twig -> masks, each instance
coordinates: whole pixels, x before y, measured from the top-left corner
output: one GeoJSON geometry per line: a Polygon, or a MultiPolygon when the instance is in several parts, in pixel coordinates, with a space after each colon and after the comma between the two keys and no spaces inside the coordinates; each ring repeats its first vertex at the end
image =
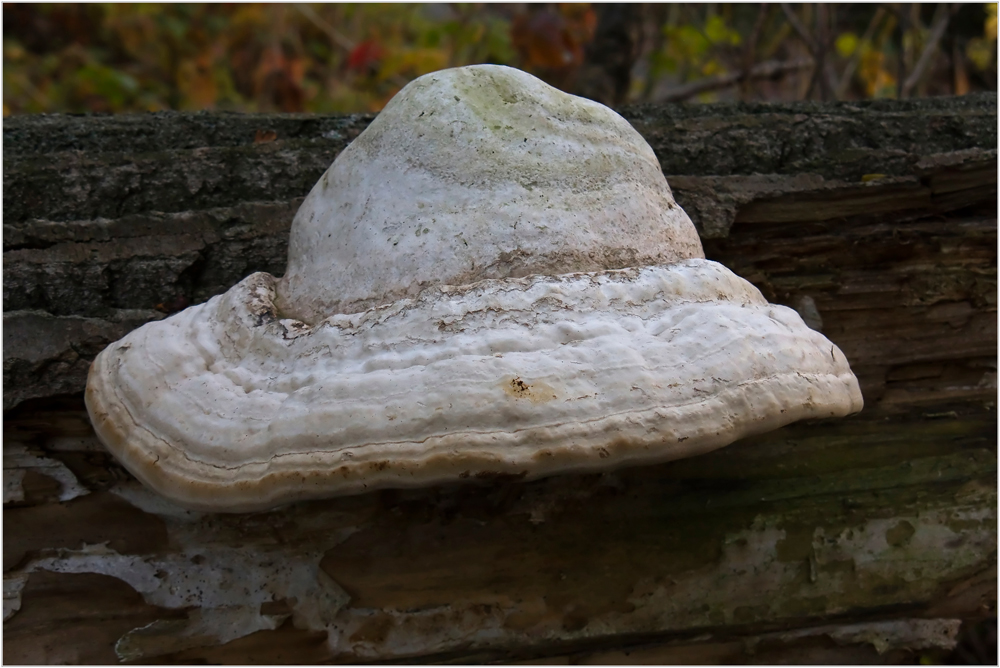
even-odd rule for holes
{"type": "Polygon", "coordinates": [[[808,99],[819,77],[826,77],[827,81],[825,83],[829,90],[835,88],[834,82],[829,80],[829,74],[823,66],[823,58],[820,52],[820,47],[811,36],[795,14],[793,9],[789,3],[781,3],[781,7],[787,20],[806,47],[816,64],[816,70],[813,75],[806,97],[808,99]]]}
{"type": "Polygon", "coordinates": [[[905,37],[909,27],[908,15],[905,5],[901,3],[897,9],[899,40],[899,53],[897,77],[897,99],[903,98],[903,85],[906,78],[905,37]]]}
{"type": "Polygon", "coordinates": [[[652,20],[648,21],[646,25],[647,30],[651,32],[652,37],[643,41],[647,46],[646,58],[640,57],[641,62],[649,63],[645,72],[645,78],[639,102],[648,102],[652,93],[656,79],[653,75],[653,68],[651,64],[651,55],[661,51],[664,43],[664,31],[668,25],[673,26],[673,21],[671,15],[676,12],[676,5],[657,4],[650,5],[648,10],[653,14],[652,20]]]}
{"type": "Polygon", "coordinates": [[[812,56],[816,59],[817,53],[817,46],[802,23],[798,19],[789,3],[782,3],[781,7],[785,15],[787,20],[803,42],[812,56]]]}
{"type": "Polygon", "coordinates": [[[955,95],[963,95],[967,93],[969,89],[968,77],[962,50],[958,44],[954,44],[952,48],[952,59],[953,69],[952,92],[955,95]]]}
{"type": "MultiPolygon", "coordinates": [[[[732,73],[703,79],[683,85],[657,97],[656,102],[677,102],[685,100],[705,92],[727,88],[741,82],[746,75],[744,71],[732,73]]],[[[815,61],[808,58],[791,61],[767,61],[754,66],[749,73],[751,79],[767,79],[782,75],[786,73],[811,67],[815,65],[815,61]]]]}
{"type": "Polygon", "coordinates": [[[296,8],[319,29],[326,34],[335,45],[349,52],[354,49],[355,43],[335,29],[320,16],[306,3],[296,3],[296,8]]]}
{"type": "Polygon", "coordinates": [[[873,17],[844,70],[839,83],[836,88],[836,98],[842,99],[848,88],[860,61],[864,45],[870,42],[874,36],[875,31],[885,14],[885,9],[880,6],[876,11],[873,17]]]}
{"type": "Polygon", "coordinates": [[[908,97],[913,88],[918,84],[925,73],[937,48],[938,44],[945,33],[951,17],[951,12],[946,3],[940,3],[936,12],[929,38],[913,70],[903,85],[902,92],[902,97],[908,97]]]}
{"type": "Polygon", "coordinates": [[[816,63],[807,94],[806,99],[810,98],[815,87],[819,84],[821,102],[827,100],[830,89],[826,71],[826,53],[828,49],[826,34],[827,14],[827,8],[825,4],[820,3],[815,6],[815,18],[817,41],[815,42],[816,50],[814,56],[816,63]]]}
{"type": "Polygon", "coordinates": [[[741,83],[741,99],[746,100],[749,96],[750,91],[751,73],[755,59],[757,43],[770,12],[770,4],[762,3],[759,9],[758,15],[750,36],[747,43],[747,47],[744,54],[743,73],[743,77],[741,83]]]}

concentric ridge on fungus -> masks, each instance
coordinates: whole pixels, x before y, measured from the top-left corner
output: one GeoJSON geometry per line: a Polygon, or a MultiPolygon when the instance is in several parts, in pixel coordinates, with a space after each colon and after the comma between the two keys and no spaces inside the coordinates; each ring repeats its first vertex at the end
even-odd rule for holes
{"type": "Polygon", "coordinates": [[[409,84],[338,158],[308,196],[292,224],[288,271],[281,280],[259,272],[207,302],[136,330],[98,355],[88,380],[87,403],[97,434],[137,478],[182,505],[203,510],[248,511],[300,500],[496,475],[532,478],[565,472],[598,470],[692,456],[802,418],[846,415],[862,408],[859,386],[840,350],[788,308],[768,304],[757,289],[719,264],[704,260],[695,228],[674,201],[651,149],[623,119],[599,104],[561,93],[525,73],[499,66],[474,66],[429,74],[409,84]]]}

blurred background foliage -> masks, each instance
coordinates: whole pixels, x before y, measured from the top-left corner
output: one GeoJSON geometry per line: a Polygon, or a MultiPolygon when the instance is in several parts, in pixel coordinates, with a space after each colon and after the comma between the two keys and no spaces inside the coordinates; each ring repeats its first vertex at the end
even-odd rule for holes
{"type": "Polygon", "coordinates": [[[956,94],[997,88],[997,4],[597,4],[102,4],[3,4],[3,115],[46,112],[121,112],[218,109],[251,112],[350,112],[379,110],[409,80],[437,69],[476,63],[497,63],[520,67],[561,88],[612,105],[641,102],[740,100],[856,99],[956,94]]]}

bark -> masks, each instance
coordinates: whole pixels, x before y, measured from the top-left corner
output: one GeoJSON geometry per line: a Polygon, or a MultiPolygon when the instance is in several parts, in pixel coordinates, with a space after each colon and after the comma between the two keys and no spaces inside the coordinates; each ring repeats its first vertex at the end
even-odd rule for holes
{"type": "Polygon", "coordinates": [[[756,284],[771,301],[792,306],[842,348],[861,381],[867,407],[851,419],[800,423],[688,460],[600,475],[563,476],[530,483],[464,484],[298,504],[264,514],[216,515],[182,511],[139,486],[96,442],[81,401],[87,367],[100,348],[135,327],[220,293],[252,271],[284,272],[288,226],[304,194],[371,116],[188,114],[16,117],[4,122],[4,650],[8,662],[164,662],[475,661],[861,663],[943,658],[962,622],[996,615],[996,95],[957,98],[846,104],[647,106],[623,112],[655,149],[675,195],[699,227],[707,254],[756,284]]]}

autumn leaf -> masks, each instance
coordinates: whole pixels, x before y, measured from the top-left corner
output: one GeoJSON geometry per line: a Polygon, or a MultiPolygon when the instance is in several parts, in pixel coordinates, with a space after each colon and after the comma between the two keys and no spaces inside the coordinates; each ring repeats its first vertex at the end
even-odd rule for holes
{"type": "Polygon", "coordinates": [[[582,63],[585,44],[592,38],[596,20],[593,10],[586,6],[572,5],[557,8],[545,7],[530,10],[515,17],[511,29],[512,43],[519,52],[526,66],[530,68],[557,69],[574,67],[582,63]]]}
{"type": "Polygon", "coordinates": [[[349,53],[347,61],[347,69],[360,73],[370,74],[377,70],[378,63],[384,55],[384,49],[377,41],[369,39],[361,42],[349,53]]]}

